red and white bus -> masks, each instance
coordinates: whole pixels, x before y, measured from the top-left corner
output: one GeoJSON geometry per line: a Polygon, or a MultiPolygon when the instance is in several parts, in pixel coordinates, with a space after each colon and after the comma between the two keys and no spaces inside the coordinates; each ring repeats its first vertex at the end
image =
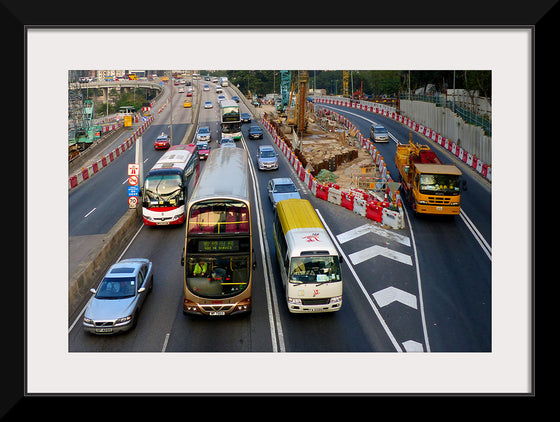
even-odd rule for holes
{"type": "Polygon", "coordinates": [[[197,183],[200,171],[199,158],[196,145],[191,143],[187,145],[176,145],[171,147],[156,163],[146,176],[142,190],[142,203],[143,221],[145,225],[160,225],[183,224],[185,220],[185,214],[188,195],[197,183]]]}

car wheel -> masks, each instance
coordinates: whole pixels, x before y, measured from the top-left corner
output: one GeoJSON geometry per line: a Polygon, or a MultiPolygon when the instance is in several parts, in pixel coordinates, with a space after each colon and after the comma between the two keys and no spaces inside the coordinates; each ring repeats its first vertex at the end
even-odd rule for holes
{"type": "Polygon", "coordinates": [[[133,316],[132,325],[131,324],[131,329],[135,329],[137,325],[138,315],[138,310],[136,310],[133,316]]]}

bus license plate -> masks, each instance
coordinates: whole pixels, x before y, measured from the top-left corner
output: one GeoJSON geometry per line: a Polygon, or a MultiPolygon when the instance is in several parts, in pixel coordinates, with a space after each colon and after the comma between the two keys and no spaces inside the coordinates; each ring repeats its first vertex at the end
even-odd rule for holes
{"type": "Polygon", "coordinates": [[[101,333],[110,333],[114,330],[112,328],[108,328],[106,327],[104,328],[98,328],[97,327],[96,332],[101,333]]]}
{"type": "Polygon", "coordinates": [[[443,207],[439,206],[437,206],[436,209],[438,211],[442,211],[443,209],[443,207]]]}
{"type": "Polygon", "coordinates": [[[214,316],[220,316],[225,315],[225,311],[211,311],[209,314],[209,315],[214,316]]]}

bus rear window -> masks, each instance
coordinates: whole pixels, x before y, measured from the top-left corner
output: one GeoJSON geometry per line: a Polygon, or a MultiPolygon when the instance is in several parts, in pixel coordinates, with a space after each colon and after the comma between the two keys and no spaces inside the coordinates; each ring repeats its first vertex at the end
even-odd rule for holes
{"type": "Polygon", "coordinates": [[[196,204],[191,207],[188,222],[188,233],[195,233],[205,234],[216,233],[220,234],[225,233],[249,233],[249,214],[247,206],[244,203],[231,201],[221,201],[219,202],[210,201],[206,202],[201,202],[196,204]]]}

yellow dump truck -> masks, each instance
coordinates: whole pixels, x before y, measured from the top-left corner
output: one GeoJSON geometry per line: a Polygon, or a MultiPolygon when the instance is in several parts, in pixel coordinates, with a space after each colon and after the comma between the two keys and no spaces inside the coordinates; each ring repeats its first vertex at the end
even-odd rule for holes
{"type": "Polygon", "coordinates": [[[405,145],[398,145],[395,157],[395,163],[399,172],[399,179],[402,189],[403,197],[406,197],[415,213],[445,215],[459,215],[460,209],[461,191],[466,189],[466,182],[461,180],[462,173],[455,165],[442,163],[435,153],[428,145],[413,144],[412,139],[412,134],[410,134],[409,144],[405,145]]]}

